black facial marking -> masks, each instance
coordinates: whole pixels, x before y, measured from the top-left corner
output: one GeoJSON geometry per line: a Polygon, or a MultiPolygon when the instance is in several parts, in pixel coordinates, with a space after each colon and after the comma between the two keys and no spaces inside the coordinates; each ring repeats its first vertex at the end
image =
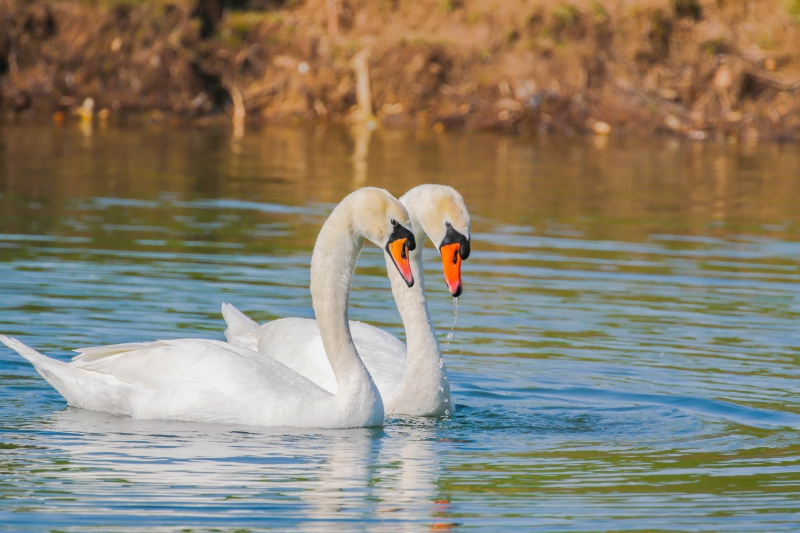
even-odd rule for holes
{"type": "Polygon", "coordinates": [[[462,260],[466,260],[470,254],[470,240],[453,228],[449,222],[446,222],[447,231],[445,237],[440,244],[439,249],[443,246],[456,243],[460,243],[459,250],[462,260]]]}
{"type": "Polygon", "coordinates": [[[416,247],[416,244],[414,235],[410,230],[399,224],[395,224],[392,232],[387,243],[387,245],[399,239],[403,238],[407,238],[407,245],[408,249],[413,251],[416,247]]]}
{"type": "MultiPolygon", "coordinates": [[[[390,236],[385,248],[395,265],[399,269],[396,261],[389,248],[390,244],[400,239],[406,239],[401,251],[401,256],[403,260],[407,260],[407,251],[416,249],[416,243],[414,235],[410,230],[399,224],[396,224],[391,235],[390,236]]],[[[412,287],[414,283],[413,279],[410,281],[406,279],[407,287],[412,287]]]]}

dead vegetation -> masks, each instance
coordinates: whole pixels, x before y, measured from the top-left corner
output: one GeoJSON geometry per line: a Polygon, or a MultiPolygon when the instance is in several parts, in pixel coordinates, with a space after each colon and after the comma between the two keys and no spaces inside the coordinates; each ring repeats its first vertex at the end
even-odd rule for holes
{"type": "Polygon", "coordinates": [[[732,139],[800,138],[800,4],[795,0],[542,0],[538,1],[402,0],[150,0],[0,0],[0,106],[12,114],[67,117],[89,97],[110,116],[142,111],[161,116],[193,118],[236,114],[240,120],[345,120],[366,115],[358,110],[353,56],[366,49],[373,116],[383,124],[414,127],[489,129],[523,133],[596,131],[626,134],[670,131],[700,139],[716,134],[732,139]],[[331,5],[336,6],[336,25],[328,24],[331,5]]]}

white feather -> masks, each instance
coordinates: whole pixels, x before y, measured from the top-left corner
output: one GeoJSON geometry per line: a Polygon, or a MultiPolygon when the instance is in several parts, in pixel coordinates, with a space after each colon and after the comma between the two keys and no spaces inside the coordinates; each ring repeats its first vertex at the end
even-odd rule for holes
{"type": "MultiPolygon", "coordinates": [[[[387,191],[366,187],[351,194],[336,207],[323,226],[312,254],[311,289],[316,316],[323,326],[319,337],[330,347],[329,364],[338,385],[335,396],[275,358],[265,357],[248,348],[213,340],[185,339],[82,348],[69,364],[48,357],[11,338],[0,336],[0,341],[23,356],[72,406],[141,418],[282,426],[342,428],[381,425],[384,414],[383,404],[374,384],[358,356],[347,326],[347,303],[356,261],[366,238],[383,249],[396,219],[410,228],[407,212],[387,191]]],[[[231,337],[246,345],[253,344],[255,323],[232,307],[222,309],[228,321],[231,337]]]]}

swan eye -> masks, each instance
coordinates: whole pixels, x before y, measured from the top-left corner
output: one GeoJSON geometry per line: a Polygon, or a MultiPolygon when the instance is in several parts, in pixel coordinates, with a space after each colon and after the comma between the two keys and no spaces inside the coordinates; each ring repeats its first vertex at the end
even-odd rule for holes
{"type": "Polygon", "coordinates": [[[391,219],[390,221],[392,226],[397,226],[397,221],[395,219],[391,219]]]}
{"type": "Polygon", "coordinates": [[[448,228],[452,227],[451,226],[451,224],[448,220],[446,223],[445,221],[445,226],[448,228]]]}

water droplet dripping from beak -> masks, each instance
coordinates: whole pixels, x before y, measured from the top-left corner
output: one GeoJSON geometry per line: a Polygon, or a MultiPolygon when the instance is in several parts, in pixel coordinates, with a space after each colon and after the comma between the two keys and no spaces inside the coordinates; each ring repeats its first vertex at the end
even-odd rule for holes
{"type": "Polygon", "coordinates": [[[445,347],[445,351],[448,351],[450,346],[450,341],[452,340],[454,333],[454,328],[455,328],[458,316],[458,298],[453,296],[454,310],[454,320],[450,330],[447,335],[447,342],[445,347]]]}

